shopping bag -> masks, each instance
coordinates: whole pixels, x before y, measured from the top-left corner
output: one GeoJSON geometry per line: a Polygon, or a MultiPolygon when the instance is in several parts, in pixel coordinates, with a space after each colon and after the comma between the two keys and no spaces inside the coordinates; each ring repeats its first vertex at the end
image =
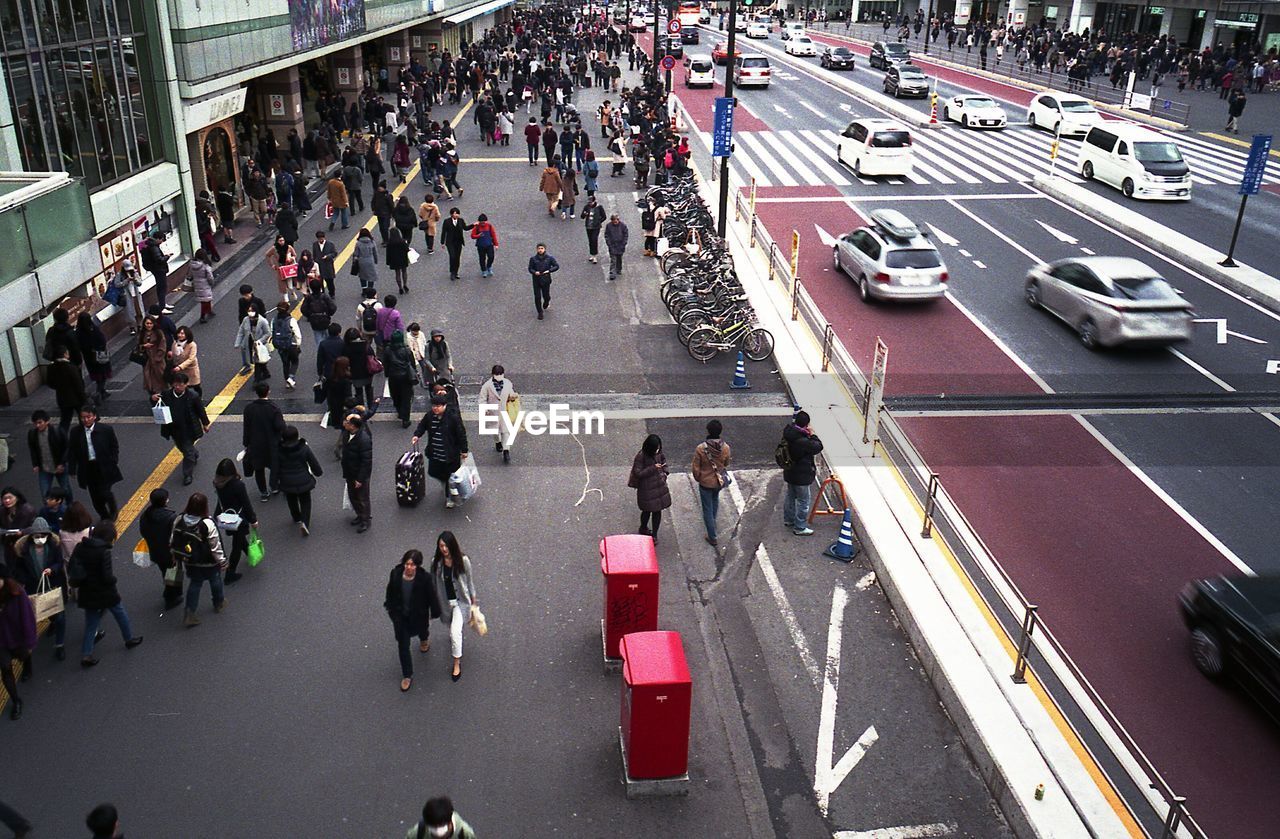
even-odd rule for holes
{"type": "Polygon", "coordinates": [[[350,500],[349,493],[349,487],[344,484],[342,499],[342,510],[347,511],[353,511],[353,506],[350,500]]]}
{"type": "Polygon", "coordinates": [[[488,630],[487,621],[485,616],[477,606],[470,607],[470,616],[469,623],[476,631],[479,635],[483,636],[487,634],[488,630]]]}
{"type": "Polygon", "coordinates": [[[319,424],[321,428],[329,428],[330,411],[326,411],[322,416],[319,424]]]}
{"type": "Polygon", "coordinates": [[[410,247],[408,250],[408,261],[411,265],[415,264],[419,261],[420,255],[414,248],[410,247]]]}
{"type": "Polygon", "coordinates": [[[313,386],[313,399],[315,404],[325,404],[327,400],[327,394],[325,386],[323,382],[317,381],[313,386]]]}
{"type": "Polygon", "coordinates": [[[184,580],[184,576],[181,563],[177,562],[164,572],[163,578],[166,586],[181,586],[184,580]]]}
{"type": "Polygon", "coordinates": [[[133,550],[133,563],[140,568],[148,568],[152,566],[148,544],[145,539],[139,539],[133,550]]]}
{"type": "Polygon", "coordinates": [[[234,510],[225,510],[216,516],[216,525],[218,529],[229,533],[233,533],[237,531],[242,527],[243,519],[240,513],[234,510]]]}
{"type": "Polygon", "coordinates": [[[334,212],[334,208],[332,202],[326,202],[324,212],[324,218],[329,219],[333,218],[334,212]]]}
{"type": "Polygon", "coordinates": [[[451,492],[455,493],[461,501],[466,502],[475,494],[481,484],[481,480],[473,458],[469,457],[463,461],[461,466],[449,477],[449,485],[451,492]]]}
{"type": "Polygon", "coordinates": [[[154,422],[159,425],[166,425],[172,422],[171,410],[169,406],[164,404],[157,404],[152,407],[152,411],[154,422]]]}
{"type": "Polygon", "coordinates": [[[280,276],[284,279],[293,279],[297,277],[298,270],[298,266],[295,262],[289,264],[281,265],[278,269],[280,276]]]}
{"type": "Polygon", "coordinates": [[[254,362],[260,364],[265,364],[269,362],[270,358],[270,352],[266,343],[258,340],[254,345],[254,362]]]}
{"type": "Polygon", "coordinates": [[[41,576],[36,595],[31,595],[31,601],[37,622],[49,619],[58,614],[63,612],[65,608],[61,586],[53,586],[50,582],[48,576],[41,576]]]}
{"type": "Polygon", "coordinates": [[[505,412],[513,427],[520,413],[521,408],[520,397],[513,394],[506,399],[505,408],[505,412]]]}
{"type": "Polygon", "coordinates": [[[248,564],[251,568],[258,566],[264,558],[264,546],[256,528],[251,530],[246,555],[248,564]]]}

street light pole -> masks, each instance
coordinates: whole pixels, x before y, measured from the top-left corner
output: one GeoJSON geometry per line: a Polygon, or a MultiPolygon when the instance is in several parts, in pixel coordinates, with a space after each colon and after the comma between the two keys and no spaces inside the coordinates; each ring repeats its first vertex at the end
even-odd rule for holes
{"type": "MultiPolygon", "coordinates": [[[[733,80],[733,66],[735,57],[737,0],[729,0],[728,27],[729,31],[725,69],[724,97],[732,99],[734,87],[733,80]]],[[[729,192],[729,156],[720,159],[719,190],[719,202],[717,222],[717,234],[722,240],[727,236],[727,216],[729,192]]]]}
{"type": "Polygon", "coordinates": [[[658,73],[659,68],[657,63],[660,61],[659,46],[659,29],[658,0],[650,0],[650,8],[654,14],[655,20],[653,30],[653,69],[655,84],[660,77],[658,73]]]}

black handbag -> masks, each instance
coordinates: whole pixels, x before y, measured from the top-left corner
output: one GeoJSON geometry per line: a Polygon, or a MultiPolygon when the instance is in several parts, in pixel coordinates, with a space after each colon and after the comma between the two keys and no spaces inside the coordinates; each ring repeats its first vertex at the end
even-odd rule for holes
{"type": "Polygon", "coordinates": [[[359,272],[359,268],[358,261],[354,258],[353,258],[350,265],[350,274],[353,276],[358,276],[359,272]]]}
{"type": "Polygon", "coordinates": [[[327,395],[326,388],[323,382],[318,381],[313,386],[313,397],[315,404],[324,404],[327,400],[327,395]]]}
{"type": "Polygon", "coordinates": [[[132,362],[142,366],[146,365],[148,358],[146,353],[139,347],[131,351],[128,357],[130,362],[132,362]]]}

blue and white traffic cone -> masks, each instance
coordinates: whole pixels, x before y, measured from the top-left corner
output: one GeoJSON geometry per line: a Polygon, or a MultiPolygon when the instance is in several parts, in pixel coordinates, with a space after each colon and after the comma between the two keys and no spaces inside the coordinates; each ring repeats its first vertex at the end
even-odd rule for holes
{"type": "Polygon", "coordinates": [[[733,389],[749,389],[751,386],[746,378],[744,353],[740,351],[737,357],[737,363],[734,378],[730,386],[733,389]]]}
{"type": "Polygon", "coordinates": [[[823,553],[828,557],[845,562],[851,562],[858,552],[855,548],[855,541],[852,526],[852,512],[851,508],[846,508],[839,536],[836,542],[832,543],[823,553]]]}

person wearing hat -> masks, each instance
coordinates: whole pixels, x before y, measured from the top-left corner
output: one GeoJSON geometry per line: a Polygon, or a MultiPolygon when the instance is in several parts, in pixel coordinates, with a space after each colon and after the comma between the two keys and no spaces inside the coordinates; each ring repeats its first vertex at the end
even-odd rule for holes
{"type": "Polygon", "coordinates": [[[445,494],[445,508],[452,508],[456,505],[448,483],[450,476],[460,468],[461,462],[469,456],[469,449],[464,425],[458,412],[448,410],[450,398],[442,392],[431,396],[430,408],[418,424],[411,440],[412,445],[416,446],[421,438],[426,437],[427,474],[441,483],[445,494]]]}
{"type": "Polygon", "coordinates": [[[608,224],[604,227],[604,235],[606,247],[610,257],[609,280],[614,280],[623,273],[622,262],[628,241],[629,231],[626,225],[622,222],[618,213],[613,213],[608,224]]]}
{"type": "MultiPolygon", "coordinates": [[[[14,545],[16,560],[12,573],[28,594],[33,595],[39,593],[42,580],[47,580],[46,588],[61,590],[65,601],[67,584],[66,573],[66,563],[59,536],[43,517],[37,517],[14,545]]],[[[55,658],[60,661],[65,659],[66,616],[62,611],[50,618],[54,633],[55,658]]],[[[22,679],[29,679],[32,673],[29,661],[22,679]]]]}
{"type": "Polygon", "coordinates": [[[456,813],[449,798],[443,796],[429,799],[423,807],[421,821],[409,828],[405,839],[472,839],[476,839],[476,834],[469,824],[456,813]]]}

